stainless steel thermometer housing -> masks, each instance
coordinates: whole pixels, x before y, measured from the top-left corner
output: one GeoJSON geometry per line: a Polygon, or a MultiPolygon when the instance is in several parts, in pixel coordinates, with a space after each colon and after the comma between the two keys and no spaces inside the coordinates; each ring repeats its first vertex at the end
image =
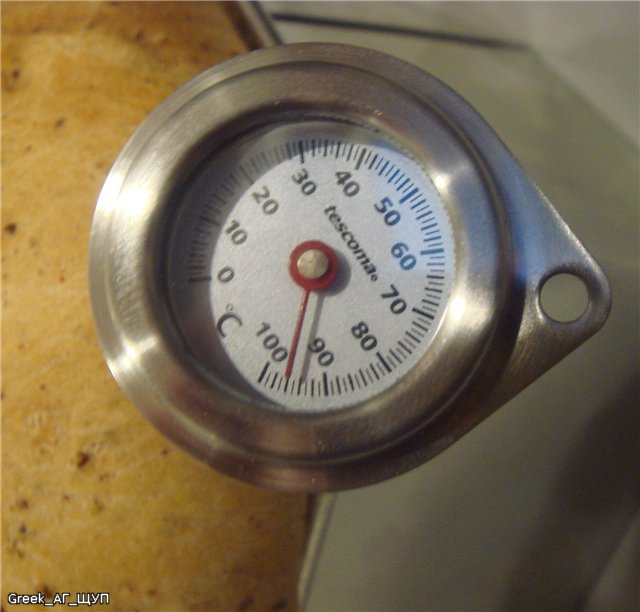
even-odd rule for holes
{"type": "Polygon", "coordinates": [[[161,431],[190,452],[228,474],[262,485],[288,490],[334,490],[365,485],[397,475],[435,456],[600,328],[606,318],[611,298],[604,274],[484,120],[467,103],[437,79],[398,59],[370,50],[331,44],[300,44],[257,51],[212,68],[182,87],[149,116],[122,151],[103,186],[93,223],[90,252],[90,289],[96,323],[110,370],[130,398],[161,431]],[[588,307],[577,320],[561,323],[550,318],[540,306],[541,286],[559,272],[579,277],[588,291],[588,307]]]}

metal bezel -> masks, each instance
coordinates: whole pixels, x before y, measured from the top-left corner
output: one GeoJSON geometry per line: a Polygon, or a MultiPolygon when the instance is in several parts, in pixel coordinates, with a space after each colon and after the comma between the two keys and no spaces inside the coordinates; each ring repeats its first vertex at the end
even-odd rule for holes
{"type": "Polygon", "coordinates": [[[258,484],[292,490],[328,490],[364,485],[400,473],[442,450],[547,367],[603,323],[608,306],[608,289],[602,274],[482,119],[457,95],[433,77],[397,59],[375,52],[341,45],[303,44],[261,50],[212,68],[181,88],[153,112],[124,148],[108,176],[100,196],[92,230],[90,258],[91,297],[102,346],[112,372],[129,397],[161,431],[195,455],[227,473],[258,484]],[[373,126],[401,143],[437,181],[451,220],[455,244],[456,274],[447,312],[428,351],[409,375],[372,401],[325,415],[282,415],[251,403],[242,403],[189,367],[189,359],[162,299],[160,235],[171,204],[171,195],[185,177],[186,168],[247,131],[289,118],[315,115],[325,113],[373,126]],[[527,369],[514,360],[520,350],[532,361],[529,339],[533,331],[540,338],[555,326],[540,311],[536,293],[545,278],[563,266],[578,269],[591,295],[589,310],[578,322],[551,333],[560,345],[527,369]],[[543,236],[531,236],[532,226],[544,226],[547,237],[555,232],[563,240],[554,257],[534,256],[543,236]],[[518,205],[532,209],[523,217],[518,205]],[[532,222],[531,210],[541,218],[532,222]]]}

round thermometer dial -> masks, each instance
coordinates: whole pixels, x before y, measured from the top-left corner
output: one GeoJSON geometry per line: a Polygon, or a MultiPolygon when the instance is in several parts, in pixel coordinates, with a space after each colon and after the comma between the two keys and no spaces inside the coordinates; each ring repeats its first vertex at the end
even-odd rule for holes
{"type": "Polygon", "coordinates": [[[289,411],[333,411],[365,401],[398,382],[413,367],[428,348],[448,303],[456,256],[445,206],[427,174],[406,151],[369,129],[342,122],[326,120],[277,126],[252,134],[204,162],[185,191],[168,246],[168,284],[175,320],[198,363],[235,385],[237,389],[289,411]]]}
{"type": "Polygon", "coordinates": [[[120,154],[103,187],[93,223],[90,256],[91,299],[102,345],[114,377],[148,418],[183,448],[227,473],[257,484],[289,490],[323,491],[366,485],[399,474],[438,454],[600,327],[609,307],[608,287],[602,272],[483,119],[457,95],[433,77],[391,56],[344,45],[305,44],[267,48],[212,68],[178,90],[149,116],[120,154]],[[589,289],[589,308],[578,320],[563,324],[549,319],[540,304],[541,286],[557,272],[578,275],[589,289]]]}

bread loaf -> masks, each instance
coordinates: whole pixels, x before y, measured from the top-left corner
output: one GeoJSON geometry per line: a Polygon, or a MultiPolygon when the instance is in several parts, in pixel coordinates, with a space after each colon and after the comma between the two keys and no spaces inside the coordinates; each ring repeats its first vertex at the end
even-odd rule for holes
{"type": "Polygon", "coordinates": [[[111,610],[283,610],[296,608],[295,589],[304,544],[306,496],[269,492],[235,482],[192,459],[160,435],[132,406],[109,375],[100,350],[91,317],[87,283],[87,253],[90,224],[98,192],[113,160],[135,128],[162,99],[201,70],[246,50],[221,4],[205,2],[44,3],[2,2],[3,180],[2,254],[3,259],[2,604],[6,611],[8,594],[67,593],[108,593],[111,610]]]}

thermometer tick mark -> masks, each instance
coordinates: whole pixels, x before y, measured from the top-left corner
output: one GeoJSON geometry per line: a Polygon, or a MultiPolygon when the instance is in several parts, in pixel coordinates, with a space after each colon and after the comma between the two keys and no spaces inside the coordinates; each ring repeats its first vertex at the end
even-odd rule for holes
{"type": "MultiPolygon", "coordinates": [[[[396,189],[398,192],[402,191],[407,184],[408,183],[410,183],[410,179],[409,178],[405,178],[405,179],[401,184],[397,185],[396,189]]],[[[405,201],[404,199],[400,199],[399,203],[403,203],[405,201]]]]}
{"type": "Polygon", "coordinates": [[[224,192],[226,192],[228,198],[229,197],[233,195],[233,190],[228,186],[227,181],[221,181],[219,185],[220,190],[224,192]]]}
{"type": "Polygon", "coordinates": [[[425,238],[424,237],[423,242],[428,243],[432,242],[441,241],[442,239],[443,238],[439,235],[437,234],[435,235],[427,237],[429,238],[425,238]]]}
{"type": "Polygon", "coordinates": [[[358,371],[360,375],[365,386],[365,388],[368,384],[368,383],[366,379],[362,370],[363,369],[359,369],[358,371]]]}
{"type": "Polygon", "coordinates": [[[249,163],[254,171],[255,171],[256,175],[260,175],[260,167],[255,157],[250,159],[248,163],[249,163]]]}
{"type": "MultiPolygon", "coordinates": [[[[417,314],[428,319],[433,320],[434,316],[431,314],[427,313],[427,312],[417,308],[413,308],[412,311],[417,314]]],[[[425,302],[424,298],[422,301],[425,302]]]]}
{"type": "Polygon", "coordinates": [[[416,343],[416,345],[420,343],[420,339],[413,335],[411,332],[407,331],[406,330],[405,335],[416,343]]]}
{"type": "Polygon", "coordinates": [[[294,157],[294,153],[291,148],[291,143],[288,142],[284,145],[286,149],[287,158],[290,160],[294,157]]]}
{"type": "Polygon", "coordinates": [[[412,321],[412,325],[417,328],[421,330],[426,333],[430,330],[417,321],[413,320],[415,321],[412,321]]]}
{"type": "Polygon", "coordinates": [[[240,183],[235,175],[236,174],[231,173],[229,176],[229,180],[236,186],[236,188],[240,187],[240,183]]]}
{"type": "Polygon", "coordinates": [[[400,204],[402,204],[413,197],[415,194],[419,192],[419,189],[416,187],[403,196],[399,201],[400,204]]]}
{"type": "Polygon", "coordinates": [[[400,180],[404,177],[404,173],[400,172],[400,175],[395,179],[394,183],[396,186],[396,190],[400,191],[399,190],[399,188],[397,186],[400,180]]]}
{"type": "Polygon", "coordinates": [[[195,233],[197,233],[203,235],[208,239],[211,235],[212,231],[210,228],[202,227],[199,226],[194,228],[195,233]]]}
{"type": "MultiPolygon", "coordinates": [[[[391,183],[399,172],[399,169],[396,169],[394,173],[392,175],[387,181],[387,183],[391,183]]],[[[393,166],[392,167],[393,169],[393,166]]]]}
{"type": "MultiPolygon", "coordinates": [[[[203,263],[198,263],[198,261],[197,261],[190,263],[188,266],[188,270],[194,272],[201,270],[204,270],[208,267],[203,263]]],[[[191,257],[193,258],[192,254],[191,257]]]]}
{"type": "Polygon", "coordinates": [[[270,363],[271,362],[267,361],[264,366],[258,378],[258,383],[261,383],[265,376],[269,367],[270,363]]]}
{"type": "Polygon", "coordinates": [[[220,223],[219,222],[204,215],[200,215],[199,219],[207,223],[215,226],[220,227],[220,223]]]}
{"type": "Polygon", "coordinates": [[[347,156],[347,161],[350,161],[352,153],[354,148],[354,144],[352,143],[349,148],[347,156]]]}
{"type": "Polygon", "coordinates": [[[391,373],[391,368],[387,362],[383,357],[381,353],[382,352],[377,351],[376,355],[388,373],[391,373]]]}
{"type": "Polygon", "coordinates": [[[398,345],[400,346],[411,355],[413,352],[402,340],[398,340],[398,345]]]}

